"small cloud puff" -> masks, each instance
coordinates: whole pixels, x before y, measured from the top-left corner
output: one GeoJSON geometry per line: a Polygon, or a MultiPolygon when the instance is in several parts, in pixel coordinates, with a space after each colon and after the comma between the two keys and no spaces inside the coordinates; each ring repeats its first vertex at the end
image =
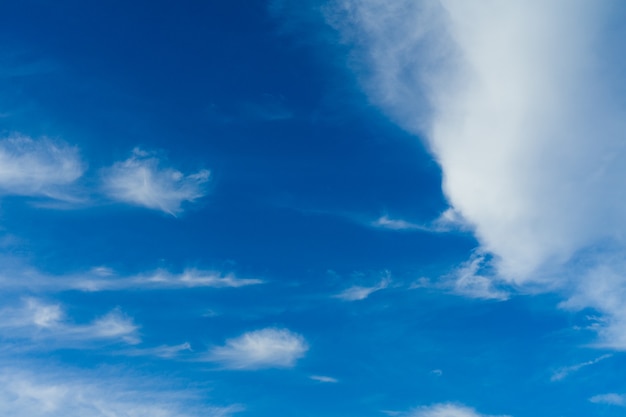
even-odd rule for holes
{"type": "Polygon", "coordinates": [[[475,409],[460,404],[446,403],[441,403],[428,406],[420,407],[406,414],[400,414],[405,417],[509,417],[503,415],[499,416],[487,415],[478,413],[475,409]]]}
{"type": "Polygon", "coordinates": [[[110,167],[103,170],[102,180],[104,192],[112,199],[127,203],[165,212],[174,215],[182,211],[181,205],[185,202],[192,202],[206,195],[205,185],[209,179],[211,173],[207,170],[201,170],[194,174],[186,175],[176,169],[165,167],[161,167],[162,161],[149,153],[136,148],[130,158],[124,161],[117,162],[110,167]]]}
{"type": "Polygon", "coordinates": [[[371,287],[355,286],[350,287],[339,293],[334,296],[334,298],[338,298],[347,301],[356,301],[363,300],[370,296],[373,293],[387,288],[391,282],[391,279],[388,272],[387,275],[377,284],[371,287]]]}
{"type": "Polygon", "coordinates": [[[247,370],[269,368],[290,368],[294,366],[297,360],[303,357],[308,349],[308,345],[303,337],[286,329],[267,328],[249,332],[236,338],[227,340],[224,346],[215,347],[210,351],[207,360],[219,363],[226,369],[247,370]]]}
{"type": "Polygon", "coordinates": [[[16,135],[0,140],[0,193],[26,196],[47,197],[67,201],[73,199],[65,188],[81,177],[85,169],[85,165],[81,160],[78,149],[63,142],[45,138],[35,140],[29,137],[20,135],[16,135]]]}
{"type": "Polygon", "coordinates": [[[603,394],[594,396],[589,399],[590,402],[595,403],[612,405],[621,406],[626,406],[626,395],[622,394],[610,393],[606,393],[608,394],[603,394]]]}
{"type": "Polygon", "coordinates": [[[335,378],[327,376],[315,375],[313,375],[309,377],[312,379],[312,380],[324,383],[338,383],[338,380],[335,378]]]}

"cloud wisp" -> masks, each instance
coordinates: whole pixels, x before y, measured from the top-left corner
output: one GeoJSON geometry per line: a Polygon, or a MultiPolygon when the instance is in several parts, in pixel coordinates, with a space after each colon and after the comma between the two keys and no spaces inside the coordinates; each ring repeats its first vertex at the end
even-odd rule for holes
{"type": "Polygon", "coordinates": [[[477,5],[457,0],[400,0],[391,4],[383,0],[335,0],[327,10],[328,21],[342,33],[344,41],[354,45],[354,67],[371,99],[407,130],[424,138],[443,170],[443,190],[451,205],[478,239],[482,252],[490,254],[494,275],[483,278],[502,280],[523,290],[559,291],[572,300],[566,307],[578,309],[592,307],[608,316],[606,327],[600,330],[601,345],[626,350],[626,311],[618,301],[626,299],[626,265],[622,260],[626,250],[622,237],[626,233],[625,163],[626,101],[624,95],[613,92],[626,90],[626,82],[621,75],[626,68],[623,38],[626,27],[613,24],[623,19],[625,11],[618,2],[550,1],[489,2],[477,5]]]}
{"type": "Polygon", "coordinates": [[[362,286],[352,286],[348,288],[333,296],[334,297],[346,301],[358,301],[363,300],[367,298],[373,293],[388,288],[391,282],[391,278],[389,273],[386,273],[386,276],[379,281],[376,285],[368,287],[362,286]]]}
{"type": "Polygon", "coordinates": [[[141,379],[98,373],[77,373],[67,369],[58,369],[54,370],[41,367],[34,368],[33,364],[20,364],[20,368],[6,367],[0,368],[0,414],[17,417],[41,417],[48,416],[81,417],[123,416],[136,417],[189,417],[201,415],[209,417],[226,417],[243,410],[242,406],[234,405],[221,407],[201,406],[197,393],[163,388],[161,383],[154,381],[147,383],[145,378],[141,379]]]}
{"type": "Polygon", "coordinates": [[[504,415],[498,415],[500,416],[482,414],[470,407],[461,404],[453,403],[438,403],[432,405],[419,407],[406,413],[400,412],[386,412],[386,414],[403,417],[511,417],[504,415]]]}
{"type": "Polygon", "coordinates": [[[463,218],[454,208],[448,208],[436,219],[428,224],[421,224],[415,223],[401,219],[393,218],[386,214],[383,215],[370,223],[370,226],[379,229],[383,229],[397,231],[419,231],[437,233],[455,231],[459,230],[464,231],[467,227],[463,218]]]}
{"type": "Polygon", "coordinates": [[[25,136],[16,134],[0,140],[0,194],[36,197],[44,197],[66,201],[75,201],[76,199],[69,190],[70,186],[84,174],[85,166],[80,157],[78,149],[63,142],[47,138],[35,139],[25,136]]]}
{"type": "Polygon", "coordinates": [[[146,151],[136,148],[130,158],[116,163],[102,171],[102,177],[103,191],[114,200],[165,212],[174,216],[181,212],[183,203],[193,202],[206,195],[206,185],[211,173],[207,170],[201,170],[196,173],[186,175],[172,167],[163,167],[163,161],[146,151]]]}
{"type": "Polygon", "coordinates": [[[266,328],[259,330],[248,332],[236,338],[228,339],[224,345],[212,348],[205,360],[218,363],[225,369],[240,370],[251,370],[271,368],[290,368],[294,367],[298,359],[302,358],[309,349],[308,345],[302,336],[287,329],[271,328],[266,328]]]}
{"type": "Polygon", "coordinates": [[[201,288],[238,288],[253,285],[263,284],[264,280],[253,278],[239,278],[235,274],[195,269],[187,269],[180,273],[175,273],[162,269],[148,273],[126,276],[122,276],[105,267],[98,267],[82,273],[55,276],[49,275],[10,259],[4,259],[6,265],[12,265],[0,274],[0,288],[7,290],[17,290],[26,289],[37,292],[49,292],[75,290],[89,292],[134,290],[141,289],[149,290],[170,289],[201,288]]]}
{"type": "Polygon", "coordinates": [[[551,381],[559,381],[564,379],[571,374],[576,372],[586,367],[599,363],[599,362],[612,357],[614,355],[606,354],[592,360],[573,365],[560,368],[555,371],[551,377],[551,381]]]}
{"type": "Polygon", "coordinates": [[[0,311],[0,331],[5,339],[20,340],[49,340],[57,344],[65,346],[95,342],[123,342],[129,344],[136,344],[140,342],[137,326],[132,319],[123,314],[120,310],[116,309],[86,324],[75,324],[68,320],[61,305],[49,303],[33,298],[23,299],[22,305],[18,307],[7,307],[0,311]]]}
{"type": "Polygon", "coordinates": [[[626,395],[622,394],[610,393],[602,394],[593,396],[588,400],[593,403],[620,406],[626,406],[626,395]]]}
{"type": "Polygon", "coordinates": [[[310,378],[311,379],[318,382],[325,383],[338,383],[339,381],[335,378],[329,376],[315,375],[311,375],[310,378]]]}

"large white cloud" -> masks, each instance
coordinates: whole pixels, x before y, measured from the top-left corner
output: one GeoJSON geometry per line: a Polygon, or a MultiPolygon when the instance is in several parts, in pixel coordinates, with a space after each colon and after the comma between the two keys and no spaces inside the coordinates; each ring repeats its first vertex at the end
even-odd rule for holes
{"type": "Polygon", "coordinates": [[[237,369],[288,368],[295,366],[296,361],[304,356],[309,347],[301,335],[292,332],[287,329],[266,328],[259,330],[248,332],[236,338],[227,340],[225,345],[213,348],[209,353],[208,360],[217,362],[228,369],[237,369]]]}
{"type": "Polygon", "coordinates": [[[176,169],[162,166],[163,162],[155,156],[139,149],[135,149],[132,156],[126,160],[118,162],[103,171],[103,188],[105,193],[113,199],[127,203],[161,211],[174,215],[181,212],[183,202],[192,202],[202,197],[206,194],[205,186],[211,174],[208,170],[201,170],[193,174],[186,175],[176,169]]]}
{"type": "Polygon", "coordinates": [[[23,135],[15,134],[0,140],[0,193],[27,196],[42,196],[65,200],[73,199],[66,188],[81,177],[85,169],[85,165],[81,160],[78,149],[60,141],[56,141],[48,138],[34,139],[23,135]]]}
{"type": "Polygon", "coordinates": [[[524,289],[560,290],[572,299],[564,307],[579,308],[592,307],[606,314],[606,323],[599,327],[603,345],[626,349],[626,270],[623,258],[626,253],[626,114],[626,60],[623,40],[625,7],[616,1],[487,1],[474,4],[459,0],[402,0],[391,3],[383,0],[336,0],[328,10],[329,19],[355,46],[359,72],[370,98],[408,130],[423,137],[443,169],[443,189],[451,205],[473,229],[484,253],[490,253],[497,278],[524,289]]]}

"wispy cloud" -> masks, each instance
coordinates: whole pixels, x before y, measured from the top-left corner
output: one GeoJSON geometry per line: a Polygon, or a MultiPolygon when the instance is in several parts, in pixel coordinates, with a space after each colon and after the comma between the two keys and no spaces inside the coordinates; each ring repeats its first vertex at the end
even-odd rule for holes
{"type": "Polygon", "coordinates": [[[555,371],[551,377],[551,381],[559,381],[565,378],[571,374],[578,371],[583,368],[596,364],[599,362],[614,356],[610,354],[606,354],[592,360],[573,365],[560,368],[555,371]]]}
{"type": "Polygon", "coordinates": [[[603,394],[593,396],[588,400],[593,403],[613,405],[620,406],[626,406],[626,395],[622,394],[611,393],[603,394]]]}
{"type": "Polygon", "coordinates": [[[209,353],[207,360],[219,363],[226,369],[245,370],[250,370],[268,368],[290,368],[295,366],[297,360],[303,357],[308,349],[308,345],[303,337],[286,329],[269,328],[248,332],[236,338],[227,340],[225,345],[213,348],[209,353]]]}
{"type": "Polygon", "coordinates": [[[370,287],[358,286],[353,286],[348,288],[337,294],[333,297],[348,301],[356,301],[363,300],[370,296],[373,293],[387,288],[391,282],[391,279],[388,273],[384,278],[380,280],[378,284],[370,287]]]}
{"type": "Polygon", "coordinates": [[[467,261],[459,267],[451,274],[449,282],[444,282],[443,286],[450,286],[453,292],[457,294],[472,298],[484,299],[507,300],[510,294],[506,291],[497,287],[498,282],[491,276],[481,273],[487,262],[484,254],[477,252],[467,261]]]}
{"type": "Polygon", "coordinates": [[[400,219],[392,219],[387,215],[383,215],[371,223],[372,226],[377,228],[395,230],[428,230],[428,228],[418,224],[413,223],[400,219]]]}
{"type": "Polygon", "coordinates": [[[124,377],[100,373],[90,374],[84,372],[79,374],[68,369],[51,370],[41,367],[31,370],[24,370],[25,366],[33,367],[33,364],[25,365],[20,363],[20,368],[4,367],[0,369],[0,415],[17,417],[41,417],[48,416],[81,417],[123,416],[134,417],[190,417],[200,415],[210,417],[226,417],[243,410],[241,406],[234,405],[222,407],[211,406],[201,407],[197,393],[192,393],[188,390],[180,391],[165,389],[155,381],[147,384],[145,378],[124,377]]]}
{"type": "Polygon", "coordinates": [[[163,161],[152,154],[136,148],[130,158],[124,161],[117,162],[110,167],[103,170],[102,179],[104,192],[112,199],[127,203],[165,212],[174,215],[181,212],[183,203],[195,201],[206,194],[205,186],[209,179],[211,173],[207,170],[201,170],[196,173],[186,175],[172,167],[163,167],[163,161]]]}
{"type": "Polygon", "coordinates": [[[67,188],[83,175],[85,166],[80,157],[78,149],[58,140],[47,138],[34,139],[22,135],[16,134],[0,140],[0,194],[42,197],[64,200],[76,200],[67,188]]]}
{"type": "Polygon", "coordinates": [[[68,320],[61,305],[56,303],[47,303],[34,298],[26,298],[19,307],[8,307],[0,310],[0,331],[6,339],[12,339],[16,340],[25,339],[38,340],[47,339],[62,345],[71,345],[82,342],[109,341],[121,341],[131,344],[139,343],[138,328],[131,319],[116,309],[86,324],[75,324],[68,320]]]}
{"type": "MultiPolygon", "coordinates": [[[[496,276],[518,286],[532,285],[534,290],[558,291],[577,300],[570,307],[598,309],[610,318],[600,335],[605,345],[626,350],[626,309],[598,295],[602,292],[614,295],[610,300],[626,296],[626,266],[622,260],[626,250],[622,237],[626,233],[624,186],[626,149],[623,145],[626,129],[626,100],[612,92],[626,88],[623,43],[624,29],[606,31],[608,16],[624,13],[615,2],[537,2],[517,1],[476,5],[454,0],[429,1],[337,0],[327,10],[328,19],[354,47],[354,66],[370,98],[404,128],[424,138],[443,170],[443,189],[452,207],[475,233],[483,252],[491,254],[496,276]]],[[[472,279],[471,286],[485,287],[484,279],[472,279]]]]}
{"type": "Polygon", "coordinates": [[[177,345],[163,345],[151,348],[142,348],[125,350],[120,352],[121,354],[129,356],[151,356],[165,359],[169,359],[177,357],[186,352],[191,352],[192,350],[191,345],[187,342],[177,345]]]}
{"type": "Polygon", "coordinates": [[[399,231],[420,231],[437,233],[454,231],[459,230],[466,230],[468,226],[460,214],[454,208],[448,208],[437,218],[434,221],[423,224],[416,223],[401,219],[391,217],[387,214],[382,215],[377,219],[371,222],[370,225],[375,228],[399,231]]]}
{"type": "Polygon", "coordinates": [[[396,414],[402,417],[509,417],[511,416],[500,415],[500,416],[481,414],[474,409],[461,404],[449,403],[441,403],[432,405],[420,407],[408,413],[404,413],[396,414]]]}
{"type": "Polygon", "coordinates": [[[320,382],[325,383],[338,383],[339,381],[335,378],[327,376],[316,375],[312,375],[311,374],[310,379],[320,382]]]}
{"type": "Polygon", "coordinates": [[[13,259],[2,259],[7,261],[5,271],[0,274],[0,288],[9,289],[27,289],[33,291],[57,291],[76,290],[89,292],[110,291],[117,291],[131,289],[176,289],[205,287],[210,288],[236,288],[264,283],[264,281],[256,278],[239,278],[232,273],[192,269],[185,270],[181,273],[175,273],[162,269],[147,273],[127,276],[121,275],[106,267],[98,267],[82,273],[52,276],[44,273],[13,259]]]}

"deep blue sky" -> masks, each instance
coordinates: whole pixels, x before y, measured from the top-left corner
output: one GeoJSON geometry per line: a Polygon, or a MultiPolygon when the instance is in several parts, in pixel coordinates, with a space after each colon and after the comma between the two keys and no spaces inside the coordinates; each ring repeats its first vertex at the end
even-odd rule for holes
{"type": "MultiPolygon", "coordinates": [[[[501,297],[468,292],[454,283],[477,257],[487,256],[472,229],[436,220],[451,206],[442,191],[442,170],[422,135],[409,132],[367,92],[359,56],[328,21],[323,2],[203,1],[175,1],[35,1],[3,2],[0,6],[0,165],[0,232],[2,295],[0,412],[17,416],[149,416],[160,410],[163,416],[382,416],[449,417],[622,415],[626,386],[620,373],[625,358],[609,350],[591,347],[596,337],[588,318],[600,313],[588,308],[575,313],[556,308],[562,297],[532,289],[520,289],[501,297]],[[58,155],[83,168],[77,178],[51,181],[52,172],[67,172],[58,155]],[[189,283],[184,276],[211,276],[213,281],[189,283]],[[144,188],[128,179],[142,174],[144,188]],[[194,174],[210,170],[208,181],[194,174]]],[[[488,262],[468,275],[497,274],[488,262]]]]}

